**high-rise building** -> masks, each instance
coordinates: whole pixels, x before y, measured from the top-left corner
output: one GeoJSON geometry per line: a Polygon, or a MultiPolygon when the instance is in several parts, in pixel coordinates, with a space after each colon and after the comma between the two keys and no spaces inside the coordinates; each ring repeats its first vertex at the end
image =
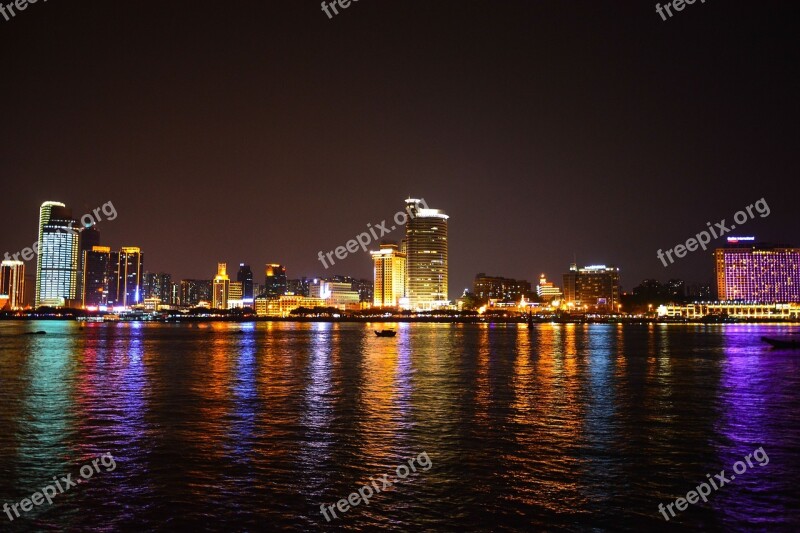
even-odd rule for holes
{"type": "Polygon", "coordinates": [[[728,241],[728,246],[715,250],[715,259],[718,299],[722,301],[741,301],[766,304],[771,303],[800,303],[800,248],[795,248],[785,245],[775,245],[763,243],[756,243],[754,237],[730,237],[728,241]]]}
{"type": "Polygon", "coordinates": [[[314,281],[307,277],[303,277],[299,279],[295,279],[287,280],[287,293],[290,293],[294,295],[305,296],[306,298],[309,294],[309,286],[312,281],[314,281]]]}
{"type": "Polygon", "coordinates": [[[441,210],[428,208],[424,200],[408,199],[405,204],[408,217],[406,225],[405,250],[406,256],[406,294],[408,306],[413,309],[432,309],[448,303],[448,216],[441,210]]]}
{"type": "Polygon", "coordinates": [[[228,301],[230,282],[227,272],[227,263],[218,263],[218,271],[213,281],[212,298],[212,308],[225,310],[228,309],[228,301]]]}
{"type": "Polygon", "coordinates": [[[524,297],[529,297],[531,290],[531,284],[527,281],[501,277],[489,276],[483,273],[478,273],[473,282],[473,293],[480,301],[484,303],[491,299],[508,302],[515,301],[519,301],[524,297]]]}
{"type": "Polygon", "coordinates": [[[120,251],[111,253],[110,284],[114,288],[109,290],[110,294],[109,305],[128,308],[143,303],[142,292],[143,254],[139,247],[122,247],[120,251]]]}
{"type": "Polygon", "coordinates": [[[406,290],[405,280],[406,274],[406,255],[400,252],[397,243],[381,243],[379,251],[370,251],[374,263],[373,305],[380,307],[398,307],[405,296],[406,290]]]}
{"type": "Polygon", "coordinates": [[[173,296],[173,285],[171,275],[167,273],[157,273],[145,272],[142,277],[142,300],[147,299],[158,299],[161,304],[171,304],[175,303],[173,296]]]}
{"type": "Polygon", "coordinates": [[[275,297],[283,295],[287,292],[287,283],[286,270],[284,266],[277,264],[267,264],[265,267],[265,293],[267,297],[275,297]]]}
{"type": "Polygon", "coordinates": [[[72,212],[59,202],[46,202],[40,207],[37,271],[35,306],[63,306],[77,298],[77,290],[79,243],[79,234],[74,227],[76,222],[72,217],[72,212]]]}
{"type": "Polygon", "coordinates": [[[8,300],[8,304],[11,310],[16,310],[24,308],[25,278],[25,267],[24,262],[13,260],[3,260],[0,264],[0,296],[5,296],[8,300]]]}
{"type": "Polygon", "coordinates": [[[539,282],[536,289],[538,297],[544,302],[548,302],[562,298],[562,293],[561,289],[555,286],[552,282],[548,282],[543,272],[540,277],[539,282]]]}
{"type": "Polygon", "coordinates": [[[252,306],[255,294],[254,293],[254,282],[253,273],[250,266],[243,263],[241,263],[237,274],[237,282],[242,284],[242,298],[244,306],[252,306]]]}
{"type": "Polygon", "coordinates": [[[92,250],[95,246],[100,246],[100,233],[93,224],[81,228],[79,243],[78,270],[76,297],[77,298],[82,300],[83,290],[83,264],[84,252],[92,250]]]}
{"type": "Polygon", "coordinates": [[[360,301],[360,296],[357,290],[353,290],[352,283],[341,281],[333,281],[314,279],[309,286],[309,297],[323,299],[330,307],[337,307],[343,310],[358,308],[360,301]]]}
{"type": "Polygon", "coordinates": [[[566,301],[574,304],[578,307],[585,307],[592,310],[617,310],[620,303],[621,292],[620,283],[620,272],[619,268],[602,265],[593,265],[578,269],[577,264],[572,264],[568,273],[564,274],[564,297],[566,301]]]}
{"type": "Polygon", "coordinates": [[[210,302],[211,300],[213,282],[210,280],[199,280],[189,279],[180,281],[180,292],[179,301],[182,306],[187,307],[195,307],[201,302],[210,302]]]}
{"type": "Polygon", "coordinates": [[[240,308],[244,307],[243,296],[243,283],[238,281],[234,282],[229,282],[229,290],[227,304],[227,309],[240,308]]]}
{"type": "Polygon", "coordinates": [[[111,252],[110,247],[97,246],[93,246],[91,250],[84,251],[82,262],[83,267],[82,276],[82,306],[85,308],[96,308],[108,305],[110,276],[111,252]]]}

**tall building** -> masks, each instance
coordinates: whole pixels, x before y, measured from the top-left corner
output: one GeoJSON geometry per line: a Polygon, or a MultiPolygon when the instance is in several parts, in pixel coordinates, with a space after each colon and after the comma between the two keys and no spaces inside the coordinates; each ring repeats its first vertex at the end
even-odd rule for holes
{"type": "Polygon", "coordinates": [[[277,264],[267,264],[265,267],[265,293],[267,297],[277,297],[283,295],[287,292],[287,283],[286,270],[284,266],[277,264]]]}
{"type": "Polygon", "coordinates": [[[212,296],[212,308],[225,310],[228,309],[228,301],[230,281],[227,272],[227,263],[218,263],[218,271],[213,281],[212,296]]]}
{"type": "Polygon", "coordinates": [[[13,260],[3,260],[0,264],[0,296],[5,296],[8,300],[8,304],[11,310],[21,309],[24,307],[25,281],[25,267],[24,262],[13,260]]]}
{"type": "Polygon", "coordinates": [[[800,303],[800,248],[793,248],[786,245],[774,245],[763,243],[756,243],[754,237],[730,237],[726,247],[715,250],[715,258],[718,299],[722,301],[742,301],[756,303],[800,303]]]}
{"type": "Polygon", "coordinates": [[[287,293],[291,293],[292,295],[309,296],[309,286],[312,281],[314,281],[307,277],[303,277],[299,279],[292,279],[287,281],[287,293]]]}
{"type": "Polygon", "coordinates": [[[155,273],[145,272],[142,277],[142,301],[145,299],[158,299],[163,304],[171,304],[175,303],[173,296],[173,286],[171,274],[166,273],[155,273]]]}
{"type": "Polygon", "coordinates": [[[406,225],[405,247],[407,271],[406,278],[406,294],[408,306],[413,309],[432,309],[448,303],[448,216],[441,210],[428,208],[423,200],[409,199],[405,202],[408,219],[406,225]]]}
{"type": "Polygon", "coordinates": [[[77,298],[82,300],[83,290],[83,264],[84,252],[93,250],[93,247],[100,245],[100,233],[93,224],[81,228],[79,243],[78,270],[76,297],[77,298]]]}
{"type": "Polygon", "coordinates": [[[406,255],[400,252],[397,243],[381,243],[379,251],[370,251],[374,266],[373,305],[380,307],[398,307],[405,296],[406,288],[405,284],[406,268],[406,255]]]}
{"type": "Polygon", "coordinates": [[[84,251],[82,261],[83,268],[82,275],[82,306],[85,308],[94,308],[108,305],[111,257],[111,251],[109,247],[97,246],[93,246],[91,250],[84,251]]]}
{"type": "Polygon", "coordinates": [[[488,276],[483,273],[478,273],[473,282],[473,294],[482,302],[486,302],[491,299],[509,302],[514,301],[519,301],[524,297],[529,297],[531,290],[531,284],[527,281],[500,277],[488,276]]]}
{"type": "Polygon", "coordinates": [[[74,228],[75,223],[71,211],[63,204],[56,202],[44,202],[40,208],[39,231],[35,306],[63,306],[77,298],[77,290],[79,243],[79,234],[74,228]]]}
{"type": "Polygon", "coordinates": [[[182,306],[187,307],[195,307],[201,302],[211,302],[212,288],[213,282],[210,280],[201,280],[189,279],[180,281],[180,290],[179,301],[182,306]]]}
{"type": "Polygon", "coordinates": [[[564,274],[564,297],[567,302],[573,303],[578,307],[586,307],[593,310],[606,310],[610,311],[617,310],[620,303],[621,292],[619,268],[602,265],[594,265],[578,269],[576,264],[572,264],[568,273],[564,274]]]}
{"type": "Polygon", "coordinates": [[[130,307],[143,303],[142,292],[143,254],[139,247],[122,247],[120,251],[111,253],[110,284],[114,286],[109,291],[111,297],[108,303],[116,307],[130,307]]]}
{"type": "Polygon", "coordinates": [[[537,295],[543,302],[550,302],[554,300],[561,299],[562,295],[561,289],[555,286],[552,282],[548,282],[543,272],[540,277],[537,287],[537,295]]]}
{"type": "Polygon", "coordinates": [[[254,299],[254,282],[253,273],[250,266],[241,263],[237,274],[237,282],[242,283],[242,298],[244,306],[252,306],[254,299]]]}
{"type": "Polygon", "coordinates": [[[243,283],[238,281],[229,283],[229,288],[227,304],[227,309],[240,308],[244,307],[243,298],[243,283]]]}

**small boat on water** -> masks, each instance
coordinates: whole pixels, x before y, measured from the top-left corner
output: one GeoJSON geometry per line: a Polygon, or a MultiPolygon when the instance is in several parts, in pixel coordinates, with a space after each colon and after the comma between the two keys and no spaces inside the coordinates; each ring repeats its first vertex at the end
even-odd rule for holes
{"type": "Polygon", "coordinates": [[[762,336],[761,340],[769,344],[775,348],[796,349],[800,349],[800,337],[770,337],[762,336]]]}
{"type": "Polygon", "coordinates": [[[392,337],[396,336],[396,331],[391,329],[386,329],[381,331],[375,330],[375,332],[376,336],[381,337],[392,337]]]}

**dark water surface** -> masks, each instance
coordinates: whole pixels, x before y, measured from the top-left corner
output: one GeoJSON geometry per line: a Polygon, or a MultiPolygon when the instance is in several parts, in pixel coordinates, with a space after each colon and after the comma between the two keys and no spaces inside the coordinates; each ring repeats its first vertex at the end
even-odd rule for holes
{"type": "Polygon", "coordinates": [[[61,476],[79,477],[80,467],[109,452],[117,465],[111,472],[101,463],[90,478],[11,522],[0,513],[0,531],[64,530],[77,531],[289,530],[504,531],[630,531],[692,529],[736,531],[800,531],[800,353],[774,351],[760,344],[759,335],[794,330],[786,326],[722,325],[540,325],[530,331],[522,325],[398,324],[397,338],[376,338],[367,324],[285,323],[177,325],[147,324],[8,323],[0,323],[0,503],[16,504],[61,476]],[[724,469],[730,478],[735,463],[762,446],[769,463],[754,466],[667,523],[658,510],[724,469]],[[424,453],[431,461],[399,482],[327,522],[319,511],[387,474],[395,480],[397,466],[424,453]],[[46,329],[44,336],[21,336],[21,332],[46,329]]]}

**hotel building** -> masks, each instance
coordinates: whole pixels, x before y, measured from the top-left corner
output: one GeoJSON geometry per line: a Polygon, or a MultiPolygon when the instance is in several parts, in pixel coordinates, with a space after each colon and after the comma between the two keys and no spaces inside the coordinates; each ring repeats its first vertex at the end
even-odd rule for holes
{"type": "Polygon", "coordinates": [[[228,301],[230,281],[227,272],[227,263],[218,263],[218,271],[216,276],[214,277],[212,291],[212,308],[226,310],[228,309],[228,301]]]}
{"type": "Polygon", "coordinates": [[[44,306],[62,307],[77,297],[79,250],[79,233],[73,228],[76,222],[72,217],[71,210],[67,209],[64,204],[57,202],[44,202],[40,208],[39,227],[39,252],[37,260],[37,270],[35,300],[35,307],[44,306]]]}
{"type": "Polygon", "coordinates": [[[398,307],[406,292],[406,254],[400,252],[397,243],[382,243],[379,250],[370,252],[373,260],[374,266],[373,305],[377,307],[398,307]]]}
{"type": "Polygon", "coordinates": [[[564,287],[564,298],[568,303],[572,303],[577,307],[585,307],[590,310],[617,310],[620,303],[621,292],[620,283],[620,273],[619,268],[602,265],[588,266],[578,269],[576,264],[572,264],[568,273],[563,275],[564,287]]]}
{"type": "MultiPolygon", "coordinates": [[[[0,264],[0,298],[7,299],[7,303],[11,310],[15,310],[22,309],[24,305],[25,271],[25,267],[24,262],[13,260],[3,260],[0,264]]],[[[0,304],[0,309],[4,306],[0,304]]]]}
{"type": "Polygon", "coordinates": [[[772,245],[754,242],[754,237],[730,237],[727,247],[715,250],[715,264],[718,300],[723,301],[742,301],[762,304],[783,303],[800,303],[800,248],[793,248],[783,245],[772,245]]]}
{"type": "Polygon", "coordinates": [[[428,208],[424,200],[414,199],[406,199],[407,222],[404,249],[406,256],[406,304],[409,308],[422,310],[438,308],[448,304],[448,216],[441,210],[428,208]]]}

